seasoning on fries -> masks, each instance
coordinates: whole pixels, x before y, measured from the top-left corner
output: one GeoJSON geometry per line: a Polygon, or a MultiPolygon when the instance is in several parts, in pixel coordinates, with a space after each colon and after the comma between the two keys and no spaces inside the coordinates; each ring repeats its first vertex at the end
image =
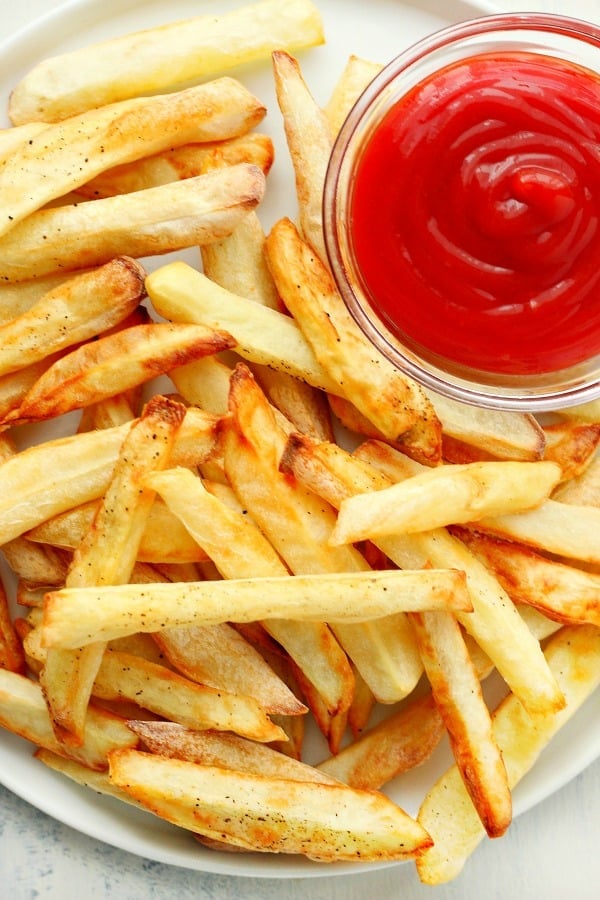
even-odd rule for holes
{"type": "Polygon", "coordinates": [[[223,16],[195,18],[115,39],[40,63],[16,85],[8,106],[13,127],[0,132],[0,280],[0,550],[16,584],[0,585],[0,726],[34,744],[36,760],[78,784],[130,804],[193,834],[200,853],[235,850],[300,854],[313,860],[367,862],[414,859],[421,881],[436,885],[456,876],[483,836],[500,837],[511,825],[513,788],[600,682],[599,472],[600,412],[597,402],[562,412],[551,425],[526,414],[480,409],[437,396],[395,369],[361,336],[332,281],[322,245],[321,195],[331,145],[350,106],[381,66],[351,55],[324,110],[316,104],[293,51],[324,41],[318,8],[308,0],[260,0],[223,16]],[[298,227],[286,214],[265,233],[260,210],[275,159],[271,137],[255,131],[267,110],[229,71],[236,64],[262,59],[272,76],[295,177],[298,227]],[[426,761],[446,735],[453,761],[412,815],[383,792],[426,761]],[[494,710],[482,685],[494,671],[505,682],[506,696],[494,710]],[[197,254],[197,263],[163,257],[186,248],[197,254]],[[320,749],[317,756],[304,739],[311,729],[320,749]]]}

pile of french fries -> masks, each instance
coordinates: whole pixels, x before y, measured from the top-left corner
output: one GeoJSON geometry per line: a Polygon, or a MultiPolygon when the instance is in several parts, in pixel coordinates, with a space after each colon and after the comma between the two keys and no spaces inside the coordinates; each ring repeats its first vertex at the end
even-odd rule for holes
{"type": "Polygon", "coordinates": [[[531,415],[468,407],[425,391],[381,357],[359,332],[332,282],[322,241],[321,198],[330,151],[340,123],[379,65],[351,56],[325,109],[316,104],[293,53],[324,41],[319,12],[310,0],[262,1],[218,18],[195,18],[44,61],[15,86],[8,109],[13,125],[0,134],[0,546],[17,591],[0,590],[0,724],[33,744],[39,762],[84,785],[166,819],[210,849],[300,854],[314,860],[367,862],[414,859],[422,882],[438,884],[456,876],[482,838],[502,836],[512,821],[512,789],[600,682],[600,405],[562,411],[543,425],[531,415]],[[271,67],[296,180],[297,205],[265,235],[259,213],[274,155],[270,137],[258,130],[266,108],[225,68],[247,61],[271,67]],[[401,797],[403,774],[424,763],[446,737],[455,760],[412,816],[384,793],[388,782],[401,797]],[[493,671],[506,685],[506,698],[491,710],[481,685],[493,671]],[[305,733],[319,734],[324,758],[306,760],[305,733]],[[199,247],[197,265],[161,255],[199,247]]]}

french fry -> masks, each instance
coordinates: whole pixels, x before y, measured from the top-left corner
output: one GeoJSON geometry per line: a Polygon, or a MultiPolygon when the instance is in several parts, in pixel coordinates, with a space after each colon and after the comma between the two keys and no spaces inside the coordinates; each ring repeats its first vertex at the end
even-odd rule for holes
{"type": "Polygon", "coordinates": [[[544,458],[558,463],[562,470],[562,481],[568,481],[583,473],[593,459],[600,442],[600,423],[580,423],[567,420],[546,426],[544,430],[546,439],[544,458]]]}
{"type": "Polygon", "coordinates": [[[109,640],[138,632],[151,632],[178,625],[211,624],[222,622],[251,622],[256,620],[290,618],[298,623],[319,621],[342,622],[361,622],[388,616],[398,611],[429,609],[469,610],[471,605],[465,594],[463,572],[451,569],[395,570],[317,575],[268,577],[174,584],[108,586],[93,588],[66,588],[47,592],[44,625],[44,642],[47,647],[75,648],[97,640],[109,640]]]}
{"type": "Polygon", "coordinates": [[[28,311],[0,327],[0,376],[39,362],[49,355],[94,337],[126,319],[145,295],[144,284],[145,272],[137,262],[128,258],[120,257],[95,270],[63,283],[45,295],[28,311]],[[41,344],[39,334],[43,329],[44,340],[41,344]]]}
{"type": "Polygon", "coordinates": [[[195,683],[164,666],[126,652],[108,651],[103,656],[93,687],[93,696],[108,700],[124,699],[133,700],[141,706],[169,720],[194,728],[204,729],[231,730],[243,736],[260,741],[285,740],[285,733],[271,721],[258,702],[249,696],[216,689],[195,683]]]}
{"type": "Polygon", "coordinates": [[[600,454],[597,454],[584,471],[559,486],[554,492],[553,499],[558,500],[563,503],[587,506],[600,507],[600,454]]]}
{"type": "Polygon", "coordinates": [[[433,695],[445,725],[458,769],[488,836],[497,837],[505,833],[512,819],[512,800],[505,767],[492,731],[491,719],[481,691],[478,677],[470,658],[458,624],[451,614],[415,613],[410,616],[433,695]]]}
{"type": "Polygon", "coordinates": [[[295,781],[287,778],[273,778],[212,766],[207,766],[134,751],[122,751],[111,755],[110,780],[143,803],[156,814],[189,830],[250,849],[303,854],[318,860],[369,860],[404,859],[413,857],[429,846],[428,836],[408,815],[381,794],[357,791],[342,785],[295,781]]]}
{"type": "Polygon", "coordinates": [[[303,77],[298,60],[283,50],[275,50],[272,56],[275,89],[280,110],[282,114],[287,143],[294,170],[299,217],[299,228],[304,240],[310,245],[323,264],[327,265],[327,255],[324,242],[322,222],[322,202],[324,182],[332,147],[332,139],[328,121],[323,111],[314,100],[303,77]]]}
{"type": "Polygon", "coordinates": [[[305,714],[307,709],[267,664],[262,656],[232,627],[225,622],[214,626],[191,626],[166,629],[155,635],[156,642],[173,667],[190,680],[218,689],[226,689],[233,693],[246,694],[259,702],[267,713],[289,716],[305,714]]]}
{"type": "MultiPolygon", "coordinates": [[[[373,543],[394,563],[409,570],[434,565],[452,566],[464,572],[473,609],[470,614],[456,613],[460,622],[494,663],[507,682],[530,712],[549,713],[560,708],[564,701],[545,660],[538,642],[529,630],[510,599],[499,583],[463,544],[442,528],[429,532],[381,537],[373,543]],[[505,636],[503,640],[498,640],[499,633],[505,636]]],[[[364,459],[356,459],[336,445],[314,442],[303,436],[294,435],[290,438],[282,459],[283,469],[294,473],[298,479],[338,507],[345,498],[360,492],[380,489],[391,484],[390,480],[364,459]]],[[[371,444],[367,446],[391,456],[395,451],[385,445],[371,444]]],[[[401,454],[397,454],[402,472],[406,462],[401,454]]]]}
{"type": "Polygon", "coordinates": [[[212,765],[271,777],[319,783],[336,783],[336,779],[311,766],[293,759],[266,746],[231,733],[202,732],[169,722],[128,721],[128,726],[138,737],[146,749],[157,755],[207,765],[212,765]]]}
{"type": "MultiPolygon", "coordinates": [[[[548,662],[567,700],[565,707],[554,715],[531,718],[514,695],[510,694],[493,713],[494,734],[503,755],[511,789],[519,782],[554,736],[567,722],[600,682],[600,631],[592,626],[577,626],[563,628],[550,642],[545,651],[548,662]]],[[[440,884],[457,876],[485,833],[456,766],[452,766],[438,781],[428,793],[419,811],[419,820],[432,836],[434,842],[417,863],[418,876],[425,884],[440,884]]]]}
{"type": "Polygon", "coordinates": [[[109,168],[180,145],[196,141],[212,141],[241,135],[259,123],[265,115],[265,108],[241,83],[231,78],[222,78],[178,92],[132,99],[101,106],[47,127],[23,146],[19,155],[6,160],[0,174],[0,198],[5,212],[0,221],[0,235],[4,234],[30,214],[75,189],[109,168]]]}
{"type": "Polygon", "coordinates": [[[224,289],[184,262],[175,261],[157,269],[146,278],[146,288],[157,313],[169,321],[197,323],[224,330],[236,339],[235,351],[243,358],[253,363],[259,363],[291,374],[307,383],[333,393],[340,388],[323,370],[295,321],[289,316],[258,303],[252,304],[224,289]]]}
{"type": "Polygon", "coordinates": [[[24,676],[4,669],[0,669],[0,725],[34,744],[45,748],[57,754],[71,758],[91,769],[102,771],[107,769],[107,755],[113,749],[137,746],[137,737],[127,728],[125,720],[93,705],[89,706],[86,720],[84,741],[80,747],[67,747],[56,739],[46,704],[39,684],[24,676]]]}
{"type": "Polygon", "coordinates": [[[406,703],[399,709],[368,730],[338,753],[319,763],[318,769],[353,787],[365,790],[378,790],[394,778],[424,763],[440,743],[445,733],[444,723],[430,692],[406,703]]]}
{"type": "MultiPolygon", "coordinates": [[[[3,488],[0,498],[0,544],[9,541],[55,515],[102,496],[110,479],[121,445],[131,425],[127,424],[116,428],[52,439],[31,447],[0,463],[0,469],[3,488]]],[[[198,409],[189,408],[178,434],[172,462],[176,465],[197,465],[213,453],[217,444],[217,418],[198,409]]]]}
{"type": "MultiPolygon", "coordinates": [[[[145,474],[166,464],[185,414],[184,407],[158,395],[149,402],[142,415],[130,429],[123,443],[109,484],[88,531],[77,547],[65,581],[65,587],[89,586],[95,584],[121,584],[129,581],[138,555],[138,549],[148,514],[154,500],[154,492],[142,482],[145,474]]],[[[100,641],[73,650],[49,649],[39,678],[58,738],[68,743],[83,744],[87,708],[97,674],[101,667],[106,645],[100,641]]]]}
{"type": "Polygon", "coordinates": [[[476,522],[477,528],[496,535],[520,542],[556,555],[595,564],[600,564],[600,548],[598,544],[597,536],[600,532],[600,508],[584,505],[567,504],[549,498],[539,507],[531,511],[492,517],[484,517],[476,522]]]}
{"type": "Polygon", "coordinates": [[[43,374],[26,395],[18,410],[7,419],[13,424],[51,418],[88,405],[130,389],[191,360],[228,348],[232,343],[230,336],[198,326],[175,325],[164,323],[155,323],[126,329],[85,344],[60,359],[43,374]]]}
{"type": "MultiPolygon", "coordinates": [[[[236,492],[253,515],[257,523],[294,574],[363,571],[369,571],[368,563],[355,548],[334,548],[327,545],[327,538],[335,524],[335,512],[312,493],[280,474],[279,463],[286,436],[277,426],[266,401],[245,367],[240,364],[232,377],[230,401],[232,416],[225,434],[224,447],[225,470],[236,492]]],[[[413,688],[421,672],[420,663],[414,659],[412,638],[404,616],[400,615],[382,622],[369,622],[356,626],[340,623],[333,625],[336,636],[377,697],[385,702],[395,702],[413,688]]]]}
{"type": "Polygon", "coordinates": [[[379,428],[386,437],[395,441],[401,437],[403,444],[426,460],[437,461],[441,452],[441,427],[432,407],[417,384],[407,378],[373,348],[357,327],[334,286],[328,271],[315,257],[315,253],[301,238],[289,219],[283,219],[276,224],[268,236],[266,246],[267,259],[282,299],[297,321],[323,368],[339,387],[333,392],[349,396],[362,413],[379,428]]]}
{"type": "Polygon", "coordinates": [[[127,255],[135,258],[162,254],[218,239],[231,232],[247,212],[255,207],[263,196],[265,179],[261,170],[251,165],[241,164],[212,171],[198,177],[128,194],[98,200],[41,209],[33,213],[0,238],[0,278],[5,281],[22,281],[66,270],[75,270],[103,264],[118,255],[127,255]]]}
{"type": "Polygon", "coordinates": [[[455,531],[477,557],[488,566],[514,601],[530,605],[556,621],[566,624],[588,623],[600,626],[600,576],[547,558],[525,546],[466,529],[459,529],[455,531]]]}
{"type": "Polygon", "coordinates": [[[98,199],[150,188],[198,176],[216,168],[243,163],[256,165],[266,175],[272,166],[274,155],[272,140],[266,134],[248,133],[237,137],[222,141],[188,144],[170,149],[155,155],[135,160],[109,169],[77,188],[76,193],[89,199],[98,199]]]}
{"type": "MultiPolygon", "coordinates": [[[[137,558],[139,562],[158,564],[200,562],[205,562],[208,558],[206,553],[189,534],[178,518],[171,514],[167,507],[160,499],[156,498],[149,512],[139,545],[137,558]]],[[[27,532],[26,537],[29,542],[40,543],[71,550],[78,546],[92,522],[98,506],[98,501],[92,501],[53,517],[27,532]]]]}
{"type": "Polygon", "coordinates": [[[63,585],[68,569],[69,559],[68,555],[50,546],[43,546],[32,543],[25,537],[20,536],[2,545],[2,552],[12,571],[19,578],[27,582],[45,585],[63,585]]]}
{"type": "Polygon", "coordinates": [[[323,28],[318,8],[308,0],[291,0],[283,10],[278,0],[264,0],[218,16],[204,15],[129,34],[45,60],[37,64],[14,88],[9,103],[9,112],[13,125],[37,120],[56,121],[95,106],[150,92],[172,89],[185,82],[205,79],[233,66],[267,58],[274,49],[284,47],[291,49],[318,45],[324,41],[323,28]]]}
{"type": "Polygon", "coordinates": [[[324,109],[332,135],[337,136],[347,116],[361,94],[368,85],[381,70],[381,64],[360,57],[351,53],[342,72],[324,109]]]}
{"type": "Polygon", "coordinates": [[[36,759],[54,771],[58,772],[76,783],[97,793],[112,797],[139,808],[145,808],[137,802],[132,797],[111,783],[107,771],[97,771],[74,760],[59,755],[46,748],[38,748],[34,755],[36,759]]]}
{"type": "Polygon", "coordinates": [[[400,534],[431,530],[442,526],[472,521],[486,515],[500,515],[535,508],[548,498],[561,476],[560,466],[552,462],[527,463],[512,461],[499,461],[443,466],[428,470],[382,490],[352,496],[341,504],[335,528],[330,538],[332,544],[349,543],[390,534],[400,534]]]}

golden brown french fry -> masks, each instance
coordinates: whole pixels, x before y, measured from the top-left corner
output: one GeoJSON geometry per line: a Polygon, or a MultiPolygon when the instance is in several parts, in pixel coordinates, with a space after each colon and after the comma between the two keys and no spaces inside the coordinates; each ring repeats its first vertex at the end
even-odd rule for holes
{"type": "Polygon", "coordinates": [[[586,505],[569,504],[550,499],[535,509],[527,512],[482,518],[476,523],[476,527],[493,534],[523,543],[546,552],[571,559],[600,565],[600,548],[597,537],[600,532],[600,508],[586,505]]]}
{"type": "Polygon", "coordinates": [[[103,264],[119,254],[136,258],[161,254],[215,240],[231,232],[247,212],[256,207],[264,193],[265,179],[261,170],[252,165],[241,164],[211,171],[197,177],[119,196],[40,209],[18,223],[0,238],[0,276],[3,281],[22,281],[47,275],[63,270],[75,270],[103,264]]]}
{"type": "Polygon", "coordinates": [[[348,114],[363,91],[382,68],[381,64],[367,60],[354,54],[350,55],[342,72],[324,109],[332,135],[337,136],[348,114]]]}
{"type": "MultiPolygon", "coordinates": [[[[548,644],[545,651],[548,662],[567,701],[565,707],[554,715],[530,717],[514,695],[510,694],[493,713],[494,735],[503,755],[511,788],[515,786],[530,769],[552,738],[567,722],[600,682],[600,630],[592,626],[575,626],[562,629],[548,644]]],[[[485,832],[456,767],[452,766],[429,791],[421,807],[418,818],[433,837],[434,844],[417,863],[417,871],[422,881],[428,884],[440,884],[458,875],[468,858],[484,836],[485,832]]]]}
{"type": "Polygon", "coordinates": [[[244,163],[256,165],[266,175],[272,166],[274,155],[272,140],[267,134],[249,133],[223,141],[189,144],[167,150],[162,153],[117,166],[104,172],[77,188],[76,193],[91,199],[103,198],[150,188],[169,183],[194,177],[219,167],[244,163]]]}
{"type": "Polygon", "coordinates": [[[262,656],[243,636],[227,623],[211,626],[185,626],[166,629],[155,635],[155,640],[166,658],[176,670],[191,680],[218,689],[224,689],[237,694],[246,694],[256,700],[267,713],[290,716],[304,714],[307,709],[267,664],[262,656]]]}
{"type": "Polygon", "coordinates": [[[558,487],[554,493],[553,499],[566,503],[578,505],[600,507],[600,454],[597,454],[583,472],[558,487]]]}
{"type": "MultiPolygon", "coordinates": [[[[457,617],[466,630],[490,658],[528,710],[547,714],[562,707],[563,700],[554,678],[548,668],[537,639],[531,633],[507,594],[485,566],[477,560],[457,538],[453,538],[444,528],[429,532],[381,537],[374,543],[396,565],[410,569],[433,565],[452,566],[466,573],[467,587],[474,609],[470,614],[457,613],[457,617]]],[[[378,456],[373,456],[372,461],[353,457],[336,445],[311,441],[305,436],[295,435],[288,439],[288,447],[282,458],[282,468],[295,474],[298,479],[338,507],[346,497],[359,492],[379,489],[391,484],[389,478],[377,470],[378,456]]],[[[399,457],[399,467],[405,477],[406,459],[388,446],[368,443],[364,448],[399,457]]],[[[411,466],[418,465],[409,460],[411,466]]]]}
{"type": "Polygon", "coordinates": [[[409,701],[399,709],[371,728],[335,755],[319,763],[318,769],[353,787],[368,790],[377,790],[397,776],[423,763],[437,747],[445,734],[444,724],[430,692],[423,696],[409,701]]]}
{"type": "Polygon", "coordinates": [[[83,274],[60,285],[45,295],[26,312],[0,327],[0,376],[34,364],[53,354],[93,337],[121,322],[134,310],[145,295],[144,283],[145,271],[134,259],[119,257],[96,270],[83,274]],[[43,332],[43,342],[39,339],[43,332]]]}
{"type": "Polygon", "coordinates": [[[30,583],[44,585],[64,585],[69,563],[69,555],[50,546],[35,545],[23,535],[5,543],[2,547],[2,552],[12,571],[18,578],[30,583]]]}
{"type": "Polygon", "coordinates": [[[231,693],[222,689],[217,690],[191,681],[163,666],[129,653],[108,650],[103,657],[93,687],[93,696],[109,700],[121,699],[132,700],[166,719],[194,728],[203,729],[230,730],[257,741],[285,740],[285,733],[271,721],[258,702],[247,695],[231,693]]]}
{"type": "Polygon", "coordinates": [[[488,836],[497,837],[505,833],[512,820],[512,800],[506,771],[499,748],[493,735],[489,711],[482,694],[478,677],[471,660],[456,619],[449,613],[425,613],[410,614],[424,666],[436,704],[446,727],[455,761],[464,783],[488,836]]]}
{"type": "Polygon", "coordinates": [[[46,294],[67,282],[78,274],[83,274],[84,270],[78,273],[70,272],[61,272],[45,277],[15,283],[7,282],[0,285],[0,321],[2,325],[25,313],[41,299],[46,294]]]}
{"type": "Polygon", "coordinates": [[[158,755],[206,765],[212,765],[275,778],[279,777],[318,783],[335,783],[336,779],[307,764],[293,759],[265,745],[254,742],[232,733],[203,732],[168,722],[129,721],[128,726],[140,739],[145,748],[158,755]]]}
{"type": "Polygon", "coordinates": [[[543,429],[531,414],[485,408],[463,403],[424,388],[424,392],[431,402],[442,425],[443,432],[447,435],[488,453],[500,459],[530,461],[534,461],[542,458],[545,445],[545,437],[543,429]]]}
{"type": "Polygon", "coordinates": [[[78,747],[67,747],[56,739],[43,695],[40,686],[29,678],[0,668],[0,725],[36,745],[43,747],[57,754],[71,758],[92,769],[101,770],[107,769],[107,755],[113,749],[137,746],[138,739],[127,727],[125,720],[94,705],[90,705],[86,719],[84,743],[78,747]]]}
{"type": "Polygon", "coordinates": [[[338,386],[335,392],[349,397],[365,416],[388,438],[396,442],[401,437],[403,443],[424,460],[438,462],[441,452],[441,427],[432,406],[418,385],[404,375],[375,350],[356,325],[334,285],[328,270],[316,259],[314,251],[301,239],[290,219],[283,219],[276,224],[268,236],[266,246],[267,259],[282,299],[298,323],[323,368],[338,386]]]}
{"type": "MultiPolygon", "coordinates": [[[[178,518],[174,516],[160,499],[156,498],[149,512],[138,550],[138,561],[155,564],[205,562],[208,558],[206,553],[189,534],[178,518]]],[[[37,526],[27,533],[26,537],[29,542],[34,542],[71,550],[78,546],[92,522],[98,506],[98,501],[92,501],[53,517],[37,526]]]]}
{"type": "Polygon", "coordinates": [[[558,463],[562,470],[562,480],[567,481],[583,473],[593,459],[600,442],[600,423],[582,423],[575,421],[566,420],[545,426],[546,444],[544,458],[558,463]]]}
{"type": "Polygon", "coordinates": [[[6,160],[0,172],[0,198],[4,211],[0,221],[0,235],[5,234],[27,216],[56,199],[62,197],[102,172],[114,166],[157,153],[177,145],[228,138],[240,135],[257,125],[265,115],[265,108],[240,82],[231,78],[222,78],[173,93],[137,98],[100,106],[47,127],[23,146],[19,155],[6,160]]]}
{"type": "MultiPolygon", "coordinates": [[[[116,428],[58,438],[33,446],[0,463],[0,469],[3,489],[0,495],[0,544],[9,541],[55,515],[102,496],[110,479],[121,444],[131,425],[127,424],[116,428]]],[[[216,417],[197,409],[189,408],[179,431],[172,460],[175,465],[194,466],[206,460],[216,449],[218,438],[216,417]]]]}
{"type": "Polygon", "coordinates": [[[340,784],[327,784],[268,777],[212,766],[207,766],[135,751],[122,751],[111,754],[110,779],[160,816],[190,830],[249,849],[299,853],[321,860],[377,860],[410,858],[422,852],[429,844],[428,836],[411,818],[382,794],[357,791],[340,784]]]}
{"type": "MultiPolygon", "coordinates": [[[[65,581],[66,588],[129,582],[138,554],[138,549],[149,511],[154,501],[154,492],[143,481],[147,473],[166,464],[185,414],[185,407],[157,394],[148,404],[139,419],[131,426],[123,443],[108,486],[89,529],[76,550],[65,581]]],[[[83,744],[86,714],[95,679],[101,666],[106,644],[100,641],[73,650],[49,649],[40,676],[40,681],[58,739],[68,743],[83,744]]]]}
{"type": "Polygon", "coordinates": [[[318,256],[323,264],[327,265],[327,255],[324,242],[322,222],[322,203],[324,182],[333,143],[329,124],[324,112],[315,101],[303,77],[298,60],[283,50],[275,50],[272,56],[275,89],[280,110],[282,114],[287,143],[295,174],[296,194],[298,202],[299,226],[303,238],[318,256]]]}
{"type": "MultiPolygon", "coordinates": [[[[335,548],[328,546],[327,539],[335,523],[335,511],[312,493],[280,473],[279,464],[287,435],[277,426],[266,399],[244,365],[239,365],[231,378],[230,406],[232,415],[225,433],[224,450],[225,470],[234,489],[267,537],[294,574],[369,571],[368,563],[355,547],[335,548]]],[[[385,702],[395,702],[413,688],[422,671],[405,617],[401,614],[382,622],[366,622],[356,626],[345,623],[331,623],[336,637],[377,697],[385,702]]]]}
{"type": "Polygon", "coordinates": [[[458,465],[446,465],[424,471],[385,489],[356,495],[347,499],[341,504],[335,528],[329,540],[334,544],[350,543],[391,534],[400,534],[431,530],[442,526],[472,521],[486,515],[500,515],[535,508],[547,499],[561,477],[561,468],[554,462],[485,461],[458,465]]]}
{"type": "Polygon", "coordinates": [[[516,542],[503,540],[464,528],[453,530],[478,558],[488,566],[513,600],[518,603],[531,605],[551,618],[565,624],[589,623],[600,626],[600,575],[583,571],[548,558],[516,542]]]}
{"type": "Polygon", "coordinates": [[[228,334],[212,331],[201,326],[155,323],[125,329],[85,344],[60,359],[45,372],[29,391],[17,411],[5,420],[13,424],[51,418],[128,390],[191,360],[227,349],[233,342],[228,334]]]}
{"type": "Polygon", "coordinates": [[[236,65],[267,58],[274,49],[284,47],[291,49],[312,46],[324,42],[323,27],[317,7],[308,0],[290,0],[283,9],[278,0],[264,0],[221,15],[204,15],[128,34],[40,61],[14,88],[10,99],[9,112],[13,124],[39,120],[56,121],[89,108],[141,94],[173,89],[183,83],[203,80],[236,65]]]}

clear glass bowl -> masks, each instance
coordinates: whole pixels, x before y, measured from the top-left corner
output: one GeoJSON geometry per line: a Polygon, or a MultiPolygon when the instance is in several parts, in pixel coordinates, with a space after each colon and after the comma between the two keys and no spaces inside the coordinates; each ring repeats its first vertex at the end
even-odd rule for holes
{"type": "Polygon", "coordinates": [[[514,375],[473,368],[413,345],[404,344],[373,308],[367,296],[353,247],[350,206],[357,162],[366,143],[385,115],[405,93],[436,72],[452,63],[483,53],[523,51],[557,57],[600,73],[600,27],[558,15],[519,13],[488,16],[439,31],[409,48],[384,68],[359,99],[343,126],[333,149],[324,189],[323,218],[326,245],[333,276],[349,310],[366,336],[397,366],[422,384],[441,394],[475,405],[507,409],[533,411],[554,410],[600,398],[600,355],[560,371],[529,375],[514,375]]]}

